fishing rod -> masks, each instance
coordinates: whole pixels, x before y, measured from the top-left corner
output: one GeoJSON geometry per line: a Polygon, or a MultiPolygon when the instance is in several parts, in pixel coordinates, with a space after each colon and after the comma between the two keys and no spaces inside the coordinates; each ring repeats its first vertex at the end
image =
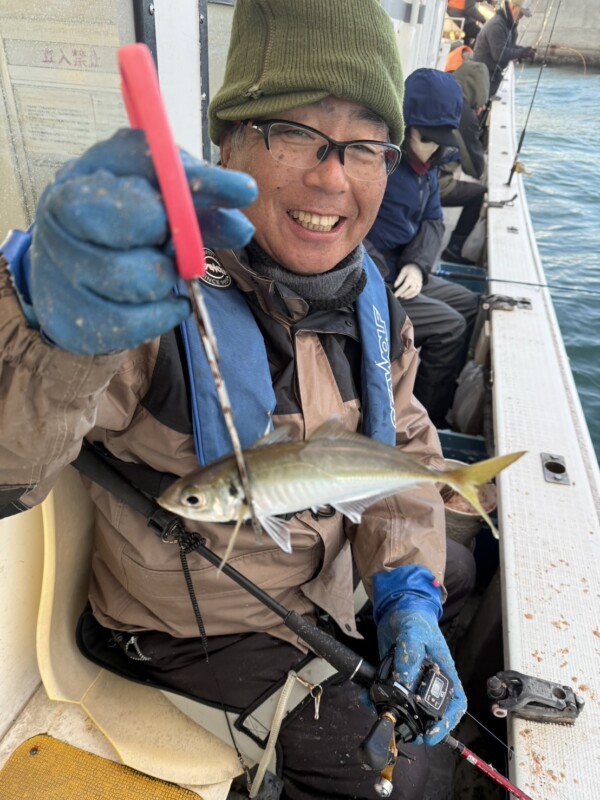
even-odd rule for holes
{"type": "MultiPolygon", "coordinates": [[[[379,715],[377,720],[360,747],[364,769],[381,773],[374,790],[381,797],[390,797],[393,787],[391,778],[399,753],[397,739],[406,744],[413,741],[441,719],[453,694],[452,680],[432,661],[424,661],[415,691],[410,691],[393,678],[393,648],[377,669],[349,647],[296,612],[288,609],[206,546],[206,540],[198,534],[187,532],[180,517],[159,506],[156,501],[134,486],[119,470],[117,464],[109,464],[95,447],[85,442],[72,466],[145,517],[149,529],[165,543],[174,543],[179,546],[184,573],[197,621],[199,617],[199,609],[186,563],[187,554],[196,552],[278,616],[288,628],[299,636],[316,655],[326,660],[345,678],[367,689],[379,715]]],[[[533,800],[454,737],[447,736],[442,742],[520,800],[533,800]]],[[[201,639],[206,639],[203,625],[199,624],[201,639]]]]}
{"type": "Polygon", "coordinates": [[[510,174],[506,185],[510,186],[514,175],[517,170],[518,163],[518,159],[524,140],[529,120],[535,100],[536,95],[540,82],[543,69],[546,67],[546,60],[560,9],[562,0],[559,0],[542,61],[537,78],[526,119],[518,144],[510,174]]]}
{"type": "MultiPolygon", "coordinates": [[[[427,731],[428,727],[443,717],[440,713],[441,695],[449,702],[453,689],[450,679],[432,662],[425,662],[417,687],[412,693],[391,677],[393,666],[393,650],[378,670],[350,648],[294,611],[289,610],[241,573],[228,564],[223,564],[220,556],[206,546],[202,538],[197,535],[194,550],[281,618],[285,625],[302,639],[316,654],[330,663],[345,678],[367,688],[379,714],[378,719],[360,747],[364,769],[382,773],[374,788],[380,797],[390,797],[393,786],[391,777],[398,753],[396,737],[406,744],[427,731]]],[[[447,735],[443,743],[498,784],[520,800],[533,800],[453,736],[447,735]]],[[[178,526],[183,530],[180,519],[176,517],[178,526]]]]}
{"type": "Polygon", "coordinates": [[[439,277],[459,279],[460,280],[477,282],[478,281],[506,283],[539,288],[546,288],[564,291],[568,291],[596,296],[600,296],[600,291],[577,287],[573,287],[552,283],[541,283],[508,279],[502,279],[494,277],[477,275],[471,275],[457,272],[442,266],[438,266],[436,273],[439,277]]]}

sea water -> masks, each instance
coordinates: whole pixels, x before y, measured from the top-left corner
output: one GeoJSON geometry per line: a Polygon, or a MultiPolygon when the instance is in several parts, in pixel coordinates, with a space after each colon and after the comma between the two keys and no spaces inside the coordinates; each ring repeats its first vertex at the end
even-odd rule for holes
{"type": "Polygon", "coordinates": [[[528,204],[540,254],[575,381],[597,456],[600,458],[600,105],[600,72],[584,72],[584,67],[545,67],[536,66],[516,67],[516,130],[518,142],[531,106],[531,111],[519,157],[531,175],[523,177],[528,204]],[[531,104],[538,77],[539,82],[535,98],[531,104]]]}

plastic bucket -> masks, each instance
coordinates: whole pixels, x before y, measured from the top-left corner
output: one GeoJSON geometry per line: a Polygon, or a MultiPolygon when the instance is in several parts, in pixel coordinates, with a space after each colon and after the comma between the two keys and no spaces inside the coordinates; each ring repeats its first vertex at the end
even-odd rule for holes
{"type": "MultiPolygon", "coordinates": [[[[472,544],[474,538],[485,522],[477,511],[470,506],[465,499],[452,488],[446,484],[437,484],[444,501],[446,521],[446,532],[448,537],[468,547],[472,544]]],[[[479,488],[479,498],[483,507],[488,513],[494,510],[497,504],[496,486],[490,481],[479,488]]],[[[465,466],[465,462],[449,459],[445,459],[445,467],[449,469],[454,467],[465,466]]]]}

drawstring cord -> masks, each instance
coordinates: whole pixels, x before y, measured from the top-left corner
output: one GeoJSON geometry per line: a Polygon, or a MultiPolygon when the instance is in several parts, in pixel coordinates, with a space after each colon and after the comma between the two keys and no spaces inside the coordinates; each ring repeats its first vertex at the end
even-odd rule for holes
{"type": "Polygon", "coordinates": [[[277,742],[281,727],[296,680],[309,690],[315,704],[315,720],[319,720],[319,710],[323,688],[320,684],[311,684],[291,669],[288,675],[276,707],[266,747],[258,766],[254,781],[249,794],[249,798],[255,798],[259,791],[277,742]]]}
{"type": "MultiPolygon", "coordinates": [[[[204,541],[199,535],[186,532],[182,526],[177,525],[170,532],[179,547],[179,552],[182,569],[204,652],[206,661],[209,662],[208,640],[204,623],[195,591],[188,562],[188,555],[196,550],[204,541]]],[[[223,693],[216,673],[214,677],[219,697],[219,702],[222,709],[233,746],[235,750],[237,759],[246,777],[250,797],[255,797],[251,793],[256,780],[252,781],[249,768],[236,742],[223,697],[223,693]]]]}

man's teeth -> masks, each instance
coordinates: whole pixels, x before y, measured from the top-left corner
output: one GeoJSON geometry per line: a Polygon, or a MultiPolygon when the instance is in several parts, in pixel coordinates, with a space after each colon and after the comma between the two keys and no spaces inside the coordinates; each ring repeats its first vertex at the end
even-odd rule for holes
{"type": "Polygon", "coordinates": [[[314,231],[325,232],[330,231],[340,218],[339,216],[329,215],[325,216],[303,211],[292,210],[288,213],[306,229],[314,231]]]}

